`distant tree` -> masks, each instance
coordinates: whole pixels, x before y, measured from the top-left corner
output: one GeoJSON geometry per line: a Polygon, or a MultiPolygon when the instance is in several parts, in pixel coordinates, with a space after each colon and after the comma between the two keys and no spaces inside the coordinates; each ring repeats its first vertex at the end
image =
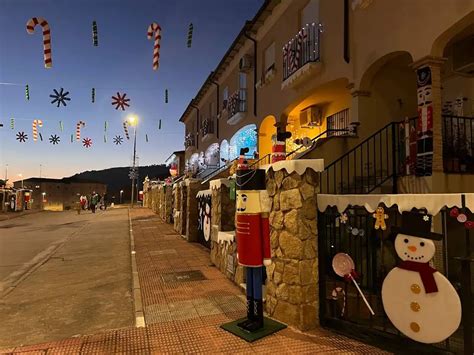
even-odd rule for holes
{"type": "Polygon", "coordinates": [[[1,179],[0,180],[0,187],[5,187],[8,181],[8,178],[7,180],[1,179]]]}

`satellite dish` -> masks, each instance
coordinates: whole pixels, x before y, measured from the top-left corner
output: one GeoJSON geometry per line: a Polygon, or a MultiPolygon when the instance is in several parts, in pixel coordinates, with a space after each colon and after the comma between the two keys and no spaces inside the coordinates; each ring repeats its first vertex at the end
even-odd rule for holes
{"type": "Polygon", "coordinates": [[[295,143],[303,146],[307,148],[308,147],[310,147],[313,143],[313,141],[308,137],[303,137],[305,138],[297,139],[294,141],[295,143]]]}

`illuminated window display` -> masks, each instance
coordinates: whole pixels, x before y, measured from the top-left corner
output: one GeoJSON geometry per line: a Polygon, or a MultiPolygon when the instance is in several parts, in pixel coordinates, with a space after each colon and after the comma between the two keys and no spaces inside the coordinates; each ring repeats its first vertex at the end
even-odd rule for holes
{"type": "Polygon", "coordinates": [[[255,124],[250,124],[239,129],[230,140],[229,155],[229,159],[233,160],[239,156],[240,149],[247,147],[250,149],[246,156],[254,156],[254,154],[257,150],[257,134],[256,130],[257,128],[255,124]]]}

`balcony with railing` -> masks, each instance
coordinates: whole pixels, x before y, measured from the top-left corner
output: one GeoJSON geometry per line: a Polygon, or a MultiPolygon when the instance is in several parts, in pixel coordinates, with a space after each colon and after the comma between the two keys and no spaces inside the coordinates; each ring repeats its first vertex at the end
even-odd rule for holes
{"type": "Polygon", "coordinates": [[[449,173],[474,173],[474,117],[466,117],[450,115],[443,115],[442,118],[443,140],[443,152],[444,172],[449,173]]]}
{"type": "Polygon", "coordinates": [[[233,94],[229,96],[227,106],[227,110],[228,114],[227,123],[231,125],[237,124],[245,117],[247,109],[247,89],[241,88],[233,93],[233,94]]]}
{"type": "Polygon", "coordinates": [[[204,142],[213,138],[214,136],[214,123],[215,119],[213,118],[208,118],[204,120],[203,119],[201,126],[201,130],[200,128],[202,140],[204,142]]]}
{"type": "Polygon", "coordinates": [[[291,88],[297,86],[311,76],[320,71],[321,67],[320,58],[320,39],[321,25],[313,23],[305,26],[282,48],[283,64],[283,78],[282,89],[290,87],[291,88]]]}
{"type": "Polygon", "coordinates": [[[349,112],[350,112],[348,108],[333,114],[327,117],[327,123],[328,137],[343,136],[347,136],[351,135],[351,129],[352,129],[349,112]]]}
{"type": "Polygon", "coordinates": [[[185,143],[184,141],[185,149],[186,150],[193,150],[191,149],[195,147],[195,134],[193,133],[187,133],[185,137],[185,143]]]}

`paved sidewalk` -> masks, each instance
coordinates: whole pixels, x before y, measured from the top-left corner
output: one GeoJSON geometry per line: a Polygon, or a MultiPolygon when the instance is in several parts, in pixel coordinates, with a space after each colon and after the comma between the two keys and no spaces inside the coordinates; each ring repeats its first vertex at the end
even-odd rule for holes
{"type": "Polygon", "coordinates": [[[322,329],[305,334],[289,328],[254,343],[248,343],[221,329],[220,324],[245,316],[245,307],[241,291],[210,264],[209,251],[200,245],[186,242],[172,230],[171,226],[161,222],[157,216],[147,209],[133,209],[132,218],[138,272],[141,286],[142,302],[145,315],[146,327],[113,330],[93,335],[68,339],[61,341],[14,349],[4,349],[0,353],[17,352],[28,352],[28,354],[90,354],[110,354],[115,353],[132,354],[233,353],[249,353],[258,354],[265,353],[302,354],[327,353],[338,354],[386,354],[381,350],[322,329]]]}

